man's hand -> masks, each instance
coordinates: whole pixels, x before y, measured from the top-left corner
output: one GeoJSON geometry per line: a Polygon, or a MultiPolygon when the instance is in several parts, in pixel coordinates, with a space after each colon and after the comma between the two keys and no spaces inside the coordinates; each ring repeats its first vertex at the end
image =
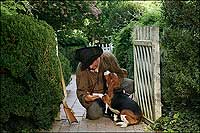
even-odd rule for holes
{"type": "Polygon", "coordinates": [[[101,97],[98,97],[100,96],[94,95],[95,96],[88,94],[90,95],[86,95],[85,98],[86,103],[87,102],[91,102],[101,97]]]}

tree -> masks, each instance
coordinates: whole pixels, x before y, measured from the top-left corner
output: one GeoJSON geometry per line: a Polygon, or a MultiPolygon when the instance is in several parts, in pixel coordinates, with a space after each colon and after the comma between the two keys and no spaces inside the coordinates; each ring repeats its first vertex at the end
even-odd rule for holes
{"type": "Polygon", "coordinates": [[[88,17],[98,17],[98,10],[99,9],[95,8],[95,3],[94,3],[91,1],[67,1],[67,0],[60,2],[62,1],[48,1],[38,0],[40,1],[29,0],[30,3],[33,7],[32,11],[35,17],[36,17],[41,20],[44,20],[54,28],[55,31],[65,29],[69,31],[80,28],[84,26],[84,20],[88,17]]]}
{"type": "Polygon", "coordinates": [[[140,5],[135,2],[125,1],[101,1],[97,3],[97,7],[101,10],[101,13],[99,17],[98,21],[88,21],[90,22],[88,26],[86,27],[90,30],[87,31],[87,35],[88,35],[90,41],[94,43],[95,40],[98,40],[98,43],[110,43],[113,35],[114,35],[127,25],[132,21],[138,20],[141,15],[142,15],[143,9],[140,5]]]}

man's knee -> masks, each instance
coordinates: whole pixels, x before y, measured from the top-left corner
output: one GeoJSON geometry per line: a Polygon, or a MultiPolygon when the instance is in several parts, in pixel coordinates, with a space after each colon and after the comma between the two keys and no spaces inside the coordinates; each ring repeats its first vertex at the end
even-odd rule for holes
{"type": "Polygon", "coordinates": [[[133,94],[135,92],[134,85],[134,80],[128,78],[124,78],[124,79],[121,84],[121,87],[124,91],[125,89],[125,92],[129,94],[133,94]]]}
{"type": "Polygon", "coordinates": [[[103,108],[99,105],[97,101],[94,101],[91,105],[87,110],[86,118],[93,120],[97,119],[103,116],[104,112],[103,114],[103,108]]]}

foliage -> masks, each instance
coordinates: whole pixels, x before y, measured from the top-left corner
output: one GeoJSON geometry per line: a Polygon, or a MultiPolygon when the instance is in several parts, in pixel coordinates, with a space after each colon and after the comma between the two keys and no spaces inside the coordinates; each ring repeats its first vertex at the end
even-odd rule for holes
{"type": "Polygon", "coordinates": [[[145,4],[142,5],[146,8],[145,9],[144,12],[140,18],[139,18],[138,22],[143,25],[148,26],[160,26],[161,24],[161,15],[160,6],[160,2],[156,1],[148,1],[148,3],[144,2],[145,4]]]}
{"type": "Polygon", "coordinates": [[[129,78],[133,78],[133,63],[134,65],[133,58],[133,52],[132,35],[132,31],[135,25],[135,22],[132,22],[121,30],[120,33],[118,33],[115,39],[112,43],[115,44],[114,53],[114,54],[118,60],[119,62],[120,67],[124,68],[128,71],[129,75],[128,74],[129,78]]]}
{"type": "Polygon", "coordinates": [[[164,114],[163,117],[159,118],[155,123],[150,125],[151,129],[154,129],[154,131],[158,131],[173,132],[189,132],[200,131],[200,126],[199,128],[200,120],[199,122],[200,117],[199,112],[200,110],[198,109],[177,109],[180,111],[171,111],[167,114],[164,114]]]}
{"type": "Polygon", "coordinates": [[[200,20],[198,13],[199,15],[200,10],[200,6],[199,1],[193,1],[190,0],[186,1],[164,1],[162,6],[163,14],[166,25],[171,28],[184,28],[194,30],[199,30],[199,28],[196,28],[200,26],[199,18],[200,20]]]}
{"type": "Polygon", "coordinates": [[[33,7],[32,12],[36,18],[41,19],[39,20],[44,20],[56,30],[56,31],[59,30],[65,29],[69,31],[75,29],[81,29],[81,27],[84,27],[84,20],[88,17],[94,17],[94,15],[96,15],[98,16],[98,14],[99,13],[95,14],[98,10],[94,10],[96,9],[95,6],[92,1],[65,1],[40,1],[29,0],[30,3],[33,7]]]}
{"type": "Polygon", "coordinates": [[[85,46],[88,45],[88,38],[84,32],[88,30],[89,29],[85,28],[87,24],[87,20],[89,19],[92,21],[97,19],[99,15],[99,11],[96,7],[96,2],[94,1],[41,1],[34,1],[30,0],[30,3],[33,7],[32,11],[35,17],[41,20],[44,20],[49,24],[56,30],[59,47],[60,52],[70,61],[70,66],[72,70],[73,74],[75,72],[78,62],[74,60],[74,56],[75,50],[81,46],[85,46]]]}
{"type": "Polygon", "coordinates": [[[2,15],[0,20],[1,22],[1,41],[0,74],[1,90],[0,125],[1,131],[25,131],[27,130],[32,131],[35,129],[48,129],[51,125],[60,108],[60,103],[62,99],[62,89],[60,83],[60,73],[57,56],[56,55],[56,45],[55,36],[53,28],[46,24],[45,22],[36,20],[31,17],[23,15],[2,15]]]}
{"type": "Polygon", "coordinates": [[[72,72],[71,74],[72,70],[72,69],[70,65],[71,65],[69,59],[68,61],[68,57],[67,59],[61,52],[59,52],[59,56],[62,67],[64,78],[66,86],[70,81],[72,79],[70,79],[72,72]]]}
{"type": "Polygon", "coordinates": [[[198,1],[163,1],[162,10],[163,27],[164,31],[161,37],[161,49],[162,53],[161,58],[161,72],[162,98],[163,107],[168,109],[163,115],[152,127],[154,130],[169,131],[182,131],[186,132],[193,131],[200,131],[199,126],[199,120],[200,98],[200,86],[199,77],[200,73],[199,68],[199,64],[200,60],[199,55],[199,39],[200,41],[199,32],[199,16],[195,14],[199,14],[199,5],[198,1]]]}
{"type": "Polygon", "coordinates": [[[113,4],[111,4],[111,3],[104,7],[104,9],[102,9],[102,13],[103,11],[105,12],[103,17],[109,18],[105,24],[108,29],[107,29],[109,33],[113,33],[117,32],[128,24],[132,21],[136,21],[142,14],[143,8],[136,3],[130,2],[124,1],[126,2],[120,1],[122,2],[117,2],[113,4]]]}
{"type": "Polygon", "coordinates": [[[120,32],[116,34],[116,35],[112,42],[113,43],[115,47],[114,49],[114,53],[117,58],[119,61],[120,66],[128,70],[129,74],[129,78],[133,78],[133,63],[134,65],[133,58],[133,49],[134,37],[133,30],[135,26],[150,26],[159,24],[160,20],[160,15],[159,6],[155,6],[155,3],[152,3],[148,6],[153,7],[151,8],[148,7],[148,8],[143,5],[141,6],[144,12],[141,16],[139,16],[137,21],[133,21],[129,23],[126,27],[122,28],[120,32]],[[156,7],[156,8],[152,8],[154,7],[156,7]]]}
{"type": "Polygon", "coordinates": [[[63,46],[61,47],[67,46],[71,46],[84,45],[88,44],[87,36],[86,38],[83,33],[79,31],[74,32],[69,34],[67,30],[63,30],[58,32],[57,33],[58,41],[59,45],[63,46]]]}
{"type": "Polygon", "coordinates": [[[1,0],[1,15],[10,15],[19,14],[30,15],[30,16],[32,15],[31,11],[31,7],[27,1],[20,1],[16,3],[14,0],[9,0],[11,1],[6,1],[2,2],[1,0]]]}
{"type": "MultiPolygon", "coordinates": [[[[162,42],[163,46],[162,47],[164,52],[163,57],[162,67],[163,91],[165,101],[170,103],[174,101],[175,103],[178,102],[189,101],[194,98],[200,94],[199,77],[200,72],[199,69],[199,61],[200,63],[199,54],[199,26],[195,23],[190,23],[187,17],[189,17],[187,11],[190,11],[191,6],[194,7],[193,11],[198,11],[198,6],[196,2],[183,2],[185,1],[169,2],[168,1],[163,4],[164,13],[163,14],[166,20],[166,26],[170,26],[170,28],[166,28],[162,38],[162,42]],[[177,17],[183,15],[186,17],[183,19],[179,19],[181,18],[177,17]],[[176,27],[172,26],[174,23],[174,21],[177,21],[176,27]],[[174,18],[172,21],[171,16],[172,14],[174,18]],[[188,27],[184,24],[191,25],[188,27]],[[169,11],[171,11],[171,15],[170,16],[169,11]],[[170,97],[166,96],[170,94],[170,97]],[[172,94],[169,92],[173,92],[172,94]]],[[[197,22],[198,17],[195,14],[197,13],[189,13],[192,15],[194,22],[197,22]]]]}
{"type": "Polygon", "coordinates": [[[192,32],[188,30],[177,29],[173,30],[171,29],[169,30],[165,30],[163,41],[165,44],[166,54],[164,57],[162,65],[163,66],[162,71],[162,80],[163,94],[163,98],[166,103],[174,104],[175,105],[179,102],[190,102],[190,100],[194,98],[200,94],[199,77],[200,72],[199,69],[199,60],[200,62],[199,55],[200,50],[199,52],[197,41],[198,38],[194,37],[192,32]]]}
{"type": "Polygon", "coordinates": [[[100,42],[106,43],[110,43],[114,34],[120,32],[120,30],[124,27],[125,27],[132,21],[138,20],[140,16],[141,16],[144,9],[138,4],[136,2],[126,1],[102,1],[97,4],[98,9],[99,7],[101,11],[101,14],[99,18],[99,21],[97,21],[88,25],[88,28],[92,29],[92,30],[93,31],[89,30],[89,36],[92,36],[100,42]],[[94,27],[95,30],[93,30],[94,27]]]}
{"type": "Polygon", "coordinates": [[[76,61],[74,57],[75,55],[75,50],[81,47],[84,47],[88,45],[88,40],[80,34],[68,35],[67,31],[63,31],[65,30],[58,32],[57,34],[58,38],[59,50],[65,57],[66,58],[70,61],[70,66],[72,70],[73,73],[75,73],[77,65],[78,65],[78,61],[76,61]]]}

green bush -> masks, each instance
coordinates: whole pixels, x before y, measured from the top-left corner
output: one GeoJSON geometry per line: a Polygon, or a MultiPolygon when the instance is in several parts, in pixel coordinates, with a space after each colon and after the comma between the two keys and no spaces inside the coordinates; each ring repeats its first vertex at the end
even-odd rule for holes
{"type": "Polygon", "coordinates": [[[162,50],[165,52],[162,56],[162,70],[161,68],[163,101],[167,103],[173,104],[175,106],[179,106],[179,103],[183,103],[189,105],[194,104],[190,102],[190,101],[200,96],[199,75],[200,73],[199,68],[199,64],[200,60],[199,55],[200,51],[199,50],[199,20],[196,14],[196,10],[198,13],[198,5],[196,1],[165,1],[162,7],[163,11],[164,19],[166,23],[163,36],[161,38],[162,46],[162,50]],[[190,8],[193,7],[193,9],[190,8]]]}
{"type": "Polygon", "coordinates": [[[61,53],[59,53],[59,57],[61,62],[63,73],[66,86],[70,81],[71,77],[70,79],[72,73],[71,72],[72,70],[70,66],[70,61],[61,53]]]}
{"type": "Polygon", "coordinates": [[[199,120],[200,118],[199,110],[194,108],[192,109],[194,110],[189,109],[185,109],[181,108],[183,109],[179,109],[179,111],[171,111],[168,116],[168,114],[165,114],[157,120],[156,121],[155,123],[150,125],[151,128],[155,131],[175,132],[193,132],[197,131],[198,133],[200,130],[200,126],[199,128],[200,122],[199,120]]]}
{"type": "Polygon", "coordinates": [[[162,92],[163,114],[161,118],[159,119],[151,126],[153,130],[166,131],[170,132],[174,131],[189,132],[199,132],[200,130],[199,126],[200,124],[199,120],[200,118],[199,112],[200,108],[200,86],[200,82],[199,77],[200,73],[199,68],[199,64],[200,60],[199,55],[200,51],[199,46],[199,42],[200,38],[199,33],[199,16],[196,14],[199,14],[199,1],[164,1],[162,7],[163,22],[164,22],[163,34],[161,34],[161,71],[161,84],[162,92]]]}
{"type": "Polygon", "coordinates": [[[53,28],[48,25],[43,21],[39,21],[30,17],[22,15],[5,16],[3,15],[0,20],[1,24],[1,44],[0,71],[1,85],[0,124],[1,131],[24,131],[28,130],[32,131],[35,129],[48,129],[51,125],[60,108],[60,103],[63,97],[62,92],[60,81],[60,71],[56,54],[56,45],[55,36],[53,28]]]}
{"type": "Polygon", "coordinates": [[[15,2],[15,0],[8,0],[10,1],[6,0],[8,1],[1,1],[0,6],[1,6],[1,10],[0,14],[3,15],[10,15],[19,14],[30,15],[30,16],[32,15],[31,10],[32,7],[31,6],[28,2],[29,1],[21,1],[15,2]]]}
{"type": "Polygon", "coordinates": [[[175,30],[169,29],[171,30],[165,30],[165,33],[163,41],[165,43],[164,47],[167,51],[167,55],[165,55],[162,65],[162,88],[163,100],[167,103],[175,105],[178,103],[185,102],[185,104],[191,104],[190,101],[200,95],[199,76],[200,73],[199,68],[199,63],[200,61],[198,57],[200,52],[198,46],[199,44],[196,43],[196,40],[191,31],[187,30],[177,29],[173,29],[175,30]]]}
{"type": "Polygon", "coordinates": [[[88,40],[84,37],[80,35],[75,35],[69,36],[67,32],[66,34],[66,31],[61,31],[57,33],[58,40],[59,46],[59,51],[69,60],[71,69],[73,74],[74,73],[75,73],[77,66],[79,62],[75,60],[75,57],[74,59],[76,49],[83,47],[88,45],[88,40]]]}
{"type": "Polygon", "coordinates": [[[161,16],[160,7],[160,1],[152,1],[154,2],[144,4],[145,8],[145,10],[143,14],[142,15],[141,17],[140,15],[139,22],[141,24],[147,26],[159,26],[161,25],[160,20],[161,16]]]}
{"type": "Polygon", "coordinates": [[[133,52],[132,35],[132,31],[134,27],[135,23],[133,22],[132,22],[121,30],[116,36],[113,40],[112,42],[114,45],[114,54],[118,60],[119,62],[120,67],[121,67],[127,70],[128,72],[128,77],[133,79],[133,52]]]}
{"type": "Polygon", "coordinates": [[[79,62],[76,60],[75,59],[75,51],[78,49],[84,47],[82,46],[67,46],[65,49],[66,55],[64,56],[68,57],[69,61],[70,61],[70,65],[72,69],[72,73],[75,73],[76,71],[77,66],[79,62]]]}

